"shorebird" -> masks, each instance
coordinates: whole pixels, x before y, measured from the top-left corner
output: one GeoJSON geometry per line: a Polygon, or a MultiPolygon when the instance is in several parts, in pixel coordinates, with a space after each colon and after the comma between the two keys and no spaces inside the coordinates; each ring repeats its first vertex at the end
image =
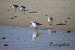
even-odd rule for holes
{"type": "Polygon", "coordinates": [[[12,6],[13,10],[14,8],[16,13],[16,10],[19,6],[14,4],[12,4],[11,8],[12,6]]]}
{"type": "Polygon", "coordinates": [[[39,23],[34,21],[31,21],[32,26],[30,27],[35,27],[36,29],[34,30],[37,30],[40,25],[43,25],[39,23]]]}
{"type": "Polygon", "coordinates": [[[53,19],[52,17],[48,17],[48,21],[49,25],[52,25],[53,19]]]}
{"type": "Polygon", "coordinates": [[[23,14],[24,11],[25,13],[25,8],[27,7],[23,6],[19,6],[19,7],[23,14]]]}

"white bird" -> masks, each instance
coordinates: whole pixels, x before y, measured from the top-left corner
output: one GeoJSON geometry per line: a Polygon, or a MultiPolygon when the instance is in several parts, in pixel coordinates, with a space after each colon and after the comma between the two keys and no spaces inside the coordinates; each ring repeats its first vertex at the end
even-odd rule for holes
{"type": "Polygon", "coordinates": [[[43,25],[39,23],[34,21],[31,21],[32,27],[33,27],[37,28],[34,30],[37,30],[40,25],[43,25]]]}
{"type": "Polygon", "coordinates": [[[48,21],[50,25],[52,25],[53,19],[52,17],[48,17],[48,21]]]}
{"type": "Polygon", "coordinates": [[[19,6],[14,4],[12,4],[11,8],[12,6],[13,10],[14,8],[16,13],[16,10],[19,6]]]}
{"type": "Polygon", "coordinates": [[[19,7],[23,14],[24,11],[25,12],[26,7],[24,6],[19,6],[19,7]]]}
{"type": "Polygon", "coordinates": [[[32,40],[36,40],[36,38],[40,35],[39,32],[34,32],[32,36],[32,40]]]}

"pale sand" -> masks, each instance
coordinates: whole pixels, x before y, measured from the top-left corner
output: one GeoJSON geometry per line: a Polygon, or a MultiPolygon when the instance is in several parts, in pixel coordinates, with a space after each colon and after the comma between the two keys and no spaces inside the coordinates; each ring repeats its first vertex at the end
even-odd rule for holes
{"type": "Polygon", "coordinates": [[[38,21],[38,22],[43,24],[43,25],[39,27],[41,28],[52,28],[63,29],[72,30],[70,29],[75,29],[75,0],[0,0],[0,24],[4,24],[5,26],[5,24],[9,25],[24,26],[29,27],[30,25],[30,21],[35,20],[33,21],[38,21]],[[11,6],[13,3],[19,5],[23,5],[27,7],[26,10],[29,10],[24,13],[21,13],[21,10],[20,12],[18,8],[16,13],[15,11],[14,13],[14,9],[11,8],[11,6]],[[49,15],[50,16],[54,18],[53,25],[51,26],[48,25],[47,19],[49,15]],[[65,23],[68,25],[59,26],[55,25],[61,22],[59,21],[63,21],[64,20],[68,21],[65,23]],[[19,16],[17,18],[13,19],[10,18],[14,16],[19,16]],[[28,12],[33,12],[31,11],[36,11],[36,13],[30,13],[28,12]],[[35,19],[37,16],[38,19],[37,20],[35,19]],[[69,17],[72,19],[67,19],[69,17]],[[47,13],[48,16],[45,16],[47,13]],[[11,11],[8,11],[9,10],[11,11]]]}

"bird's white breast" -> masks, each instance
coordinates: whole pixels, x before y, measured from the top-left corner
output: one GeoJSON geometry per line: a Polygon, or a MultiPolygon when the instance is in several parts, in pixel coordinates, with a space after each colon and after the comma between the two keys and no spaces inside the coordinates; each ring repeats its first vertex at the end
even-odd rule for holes
{"type": "Polygon", "coordinates": [[[48,22],[51,22],[51,20],[52,19],[48,18],[48,22]]]}
{"type": "Polygon", "coordinates": [[[36,27],[36,23],[32,22],[34,23],[32,23],[33,27],[36,27]]]}
{"type": "Polygon", "coordinates": [[[13,5],[10,7],[15,8],[13,5]]]}

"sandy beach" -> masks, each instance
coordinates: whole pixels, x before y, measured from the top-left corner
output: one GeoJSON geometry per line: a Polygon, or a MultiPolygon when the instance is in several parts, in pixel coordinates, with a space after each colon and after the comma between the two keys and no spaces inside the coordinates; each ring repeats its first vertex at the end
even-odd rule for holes
{"type": "Polygon", "coordinates": [[[70,29],[68,30],[75,29],[75,9],[74,11],[75,7],[75,0],[0,0],[0,24],[3,25],[9,25],[16,26],[14,25],[19,26],[24,26],[29,27],[30,26],[30,22],[33,20],[34,21],[38,21],[38,22],[43,24],[43,25],[39,27],[41,28],[51,28],[66,29],[66,30],[70,29]],[[13,11],[15,10],[11,8],[12,3],[13,4],[22,5],[26,6],[26,10],[28,10],[24,12],[26,13],[22,13],[19,9],[19,7],[16,11],[16,12],[13,11]],[[47,21],[47,19],[48,17],[53,17],[54,21],[53,20],[53,25],[51,26],[50,27],[47,21]],[[64,23],[67,25],[55,25],[58,24],[62,21],[68,21],[64,23]],[[12,19],[11,18],[15,16],[18,16],[16,18],[12,19]],[[46,16],[47,15],[49,16],[46,16]],[[37,18],[39,19],[36,19],[37,18]]]}
{"type": "Polygon", "coordinates": [[[0,0],[0,50],[75,50],[75,0],[0,0]],[[35,31],[35,29],[30,27],[31,26],[30,22],[31,24],[31,21],[35,21],[40,23],[44,25],[42,25],[38,28],[39,29],[35,31]],[[47,21],[48,17],[52,17],[53,19],[52,25],[49,25],[48,20],[47,21]],[[11,6],[13,5],[11,4],[19,5],[17,9],[13,9],[11,6]],[[20,10],[20,6],[24,6],[26,7],[25,11],[20,10]],[[36,39],[33,39],[33,35],[33,34],[36,35],[34,36],[36,39]],[[37,37],[35,37],[35,36],[39,36],[37,37]],[[35,34],[37,33],[38,35],[35,34]]]}

